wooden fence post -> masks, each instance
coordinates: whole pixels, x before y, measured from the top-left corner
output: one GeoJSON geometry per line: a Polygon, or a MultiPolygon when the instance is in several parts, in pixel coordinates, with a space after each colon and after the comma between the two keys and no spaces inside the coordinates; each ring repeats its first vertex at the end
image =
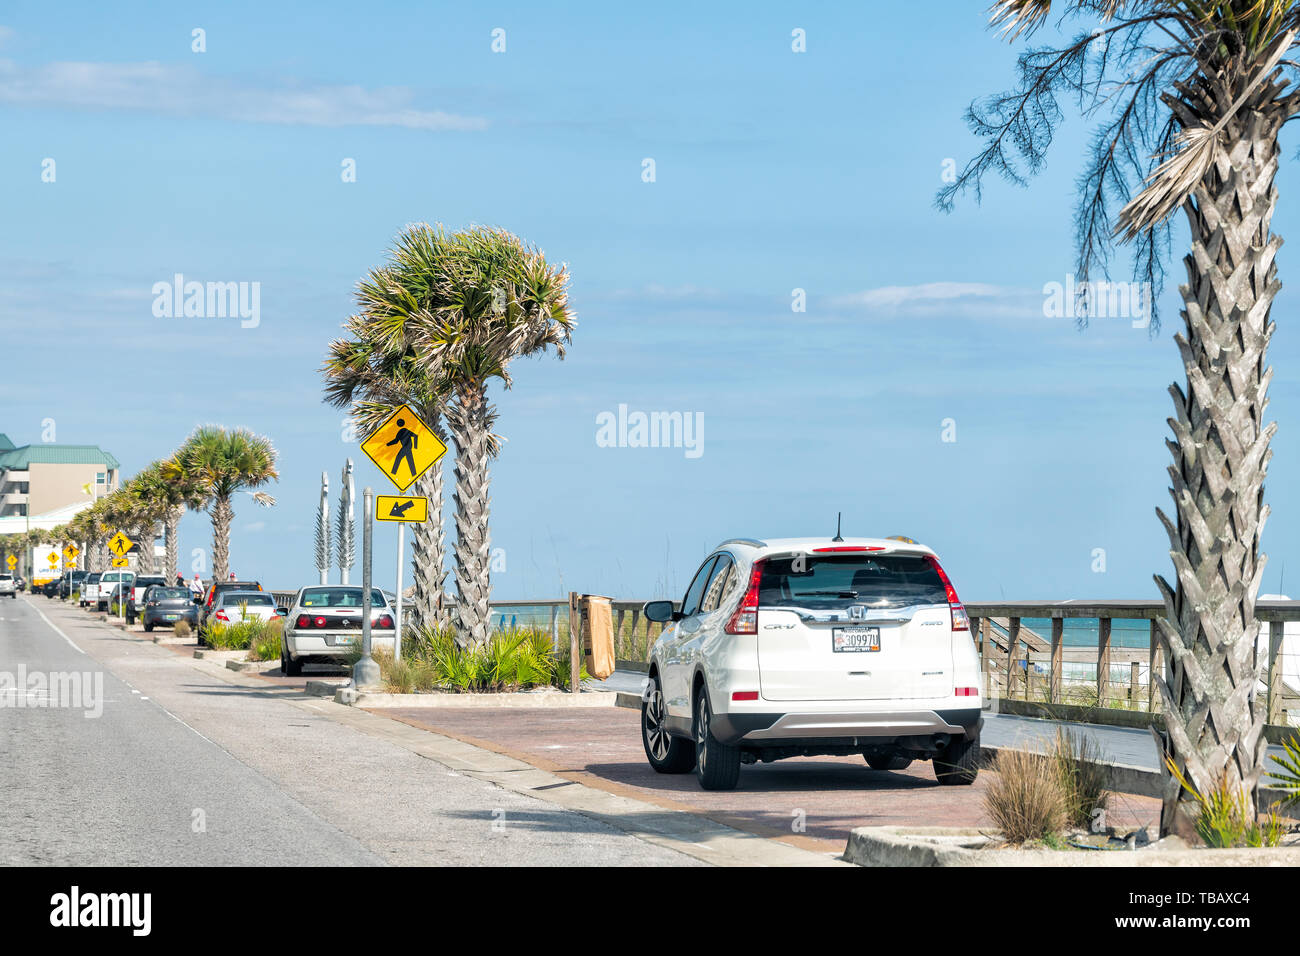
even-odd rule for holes
{"type": "Polygon", "coordinates": [[[580,620],[581,614],[578,593],[570,591],[569,599],[570,652],[571,656],[570,694],[580,694],[581,650],[581,627],[580,620]]]}
{"type": "Polygon", "coordinates": [[[1052,618],[1049,699],[1051,703],[1059,703],[1061,698],[1063,661],[1063,618],[1052,618]]]}
{"type": "Polygon", "coordinates": [[[1267,724],[1282,725],[1282,704],[1284,689],[1283,675],[1284,671],[1282,655],[1284,632],[1284,621],[1269,621],[1269,645],[1267,667],[1267,724]]]}
{"type": "Polygon", "coordinates": [[[1008,622],[1007,657],[1006,684],[1005,692],[1008,699],[1014,699],[1015,654],[1019,639],[1020,619],[1013,616],[1008,622]]]}
{"type": "Polygon", "coordinates": [[[1105,707],[1107,688],[1109,681],[1109,673],[1111,653],[1111,618],[1099,618],[1097,677],[1097,685],[1098,707],[1105,707]]]}
{"type": "Polygon", "coordinates": [[[1150,622],[1150,644],[1147,695],[1148,713],[1156,713],[1160,703],[1160,696],[1157,690],[1156,677],[1161,666],[1162,654],[1159,638],[1157,620],[1153,618],[1150,622]]]}

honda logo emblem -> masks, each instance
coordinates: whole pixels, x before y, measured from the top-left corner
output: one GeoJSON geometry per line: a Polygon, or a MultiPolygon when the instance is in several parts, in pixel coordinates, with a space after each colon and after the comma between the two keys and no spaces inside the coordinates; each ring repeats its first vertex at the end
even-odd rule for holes
{"type": "Polygon", "coordinates": [[[849,606],[848,611],[851,620],[865,620],[867,609],[865,605],[854,604],[849,606]]]}

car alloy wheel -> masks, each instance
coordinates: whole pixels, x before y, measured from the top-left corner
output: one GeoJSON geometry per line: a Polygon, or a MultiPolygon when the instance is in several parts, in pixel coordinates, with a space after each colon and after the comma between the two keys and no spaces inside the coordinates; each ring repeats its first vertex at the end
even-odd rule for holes
{"type": "Polygon", "coordinates": [[[646,734],[647,744],[652,756],[659,761],[666,760],[671,740],[664,723],[665,711],[662,692],[656,683],[646,704],[646,734]]]}

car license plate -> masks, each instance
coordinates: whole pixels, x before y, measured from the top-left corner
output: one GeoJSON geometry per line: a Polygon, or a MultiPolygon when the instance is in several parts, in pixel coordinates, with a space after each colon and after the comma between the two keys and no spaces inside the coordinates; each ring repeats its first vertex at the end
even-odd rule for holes
{"type": "Polygon", "coordinates": [[[169,621],[176,621],[180,615],[175,614],[165,614],[165,619],[169,621]]]}
{"type": "Polygon", "coordinates": [[[832,629],[832,648],[834,652],[875,652],[880,650],[880,629],[876,627],[847,627],[832,629]]]}
{"type": "Polygon", "coordinates": [[[349,645],[355,643],[355,638],[350,635],[339,635],[335,637],[335,645],[349,645]]]}

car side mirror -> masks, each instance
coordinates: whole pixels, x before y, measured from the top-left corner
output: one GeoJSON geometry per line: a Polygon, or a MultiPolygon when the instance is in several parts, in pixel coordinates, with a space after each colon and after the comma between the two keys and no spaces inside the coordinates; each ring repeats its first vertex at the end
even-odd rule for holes
{"type": "Polygon", "coordinates": [[[685,616],[680,612],[675,610],[672,601],[668,600],[646,602],[643,607],[643,614],[647,620],[657,623],[668,623],[680,620],[685,616]]]}
{"type": "Polygon", "coordinates": [[[276,607],[276,614],[282,616],[287,616],[288,613],[288,609],[284,607],[276,607]]]}

